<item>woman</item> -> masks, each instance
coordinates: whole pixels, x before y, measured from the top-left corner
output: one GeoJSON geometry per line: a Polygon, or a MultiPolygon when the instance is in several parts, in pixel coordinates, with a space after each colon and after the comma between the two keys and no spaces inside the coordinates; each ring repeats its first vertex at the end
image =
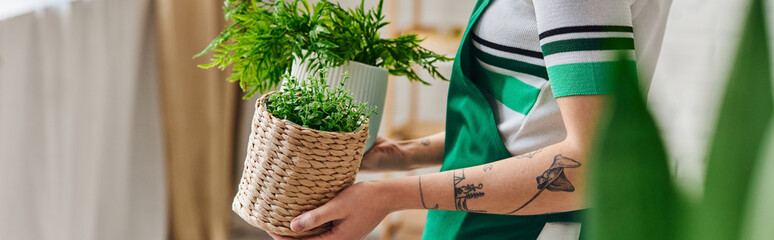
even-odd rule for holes
{"type": "Polygon", "coordinates": [[[670,0],[478,0],[455,60],[447,106],[446,132],[425,138],[402,142],[380,139],[364,157],[362,169],[410,169],[422,165],[442,163],[442,172],[418,176],[358,183],[350,187],[324,206],[301,215],[291,222],[293,231],[304,231],[332,221],[334,226],[331,231],[310,239],[359,239],[364,237],[390,212],[407,209],[430,209],[423,239],[537,239],[577,239],[582,229],[577,216],[585,206],[582,200],[586,189],[584,178],[588,163],[587,159],[595,126],[606,100],[610,79],[608,71],[621,52],[630,59],[631,67],[637,67],[646,87],[649,83],[660,48],[670,0]]]}

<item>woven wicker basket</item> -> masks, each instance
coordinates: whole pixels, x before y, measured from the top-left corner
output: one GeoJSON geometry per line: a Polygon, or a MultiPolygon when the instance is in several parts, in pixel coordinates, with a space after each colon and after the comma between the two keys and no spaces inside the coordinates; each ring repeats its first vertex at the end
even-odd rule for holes
{"type": "Polygon", "coordinates": [[[266,94],[257,100],[247,152],[244,169],[237,194],[234,199],[232,209],[249,224],[264,230],[287,236],[304,236],[315,235],[329,230],[330,226],[326,225],[301,233],[293,232],[290,228],[291,220],[301,214],[325,204],[343,189],[351,185],[359,168],[368,135],[367,123],[356,132],[343,133],[320,131],[307,128],[276,118],[267,111],[264,101],[272,92],[266,94]]]}

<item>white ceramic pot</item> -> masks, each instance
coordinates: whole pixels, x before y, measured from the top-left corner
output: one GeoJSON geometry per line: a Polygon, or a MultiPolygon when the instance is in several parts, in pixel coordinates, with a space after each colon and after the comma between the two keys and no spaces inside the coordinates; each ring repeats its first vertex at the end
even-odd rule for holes
{"type": "MultiPolygon", "coordinates": [[[[344,79],[343,74],[347,71],[349,78],[344,85],[344,89],[348,90],[358,102],[367,103],[369,108],[376,107],[376,114],[372,115],[369,121],[369,138],[366,143],[366,151],[372,146],[378,134],[383,112],[386,95],[388,76],[388,69],[377,67],[357,62],[351,61],[339,67],[329,68],[326,76],[326,82],[329,86],[338,87],[344,79]]],[[[307,70],[307,63],[305,62],[300,65],[298,61],[294,61],[291,72],[292,76],[299,80],[307,80],[313,73],[307,70]]]]}

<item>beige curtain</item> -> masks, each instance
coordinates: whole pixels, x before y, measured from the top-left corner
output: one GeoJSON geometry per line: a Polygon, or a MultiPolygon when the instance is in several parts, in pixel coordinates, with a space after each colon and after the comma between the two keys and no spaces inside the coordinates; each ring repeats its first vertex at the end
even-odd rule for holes
{"type": "Polygon", "coordinates": [[[163,240],[167,237],[166,218],[165,177],[161,144],[162,140],[155,55],[156,38],[152,29],[151,0],[92,0],[84,1],[40,0],[8,1],[0,0],[0,13],[16,9],[5,7],[26,5],[37,6],[13,17],[0,16],[0,240],[163,240]]]}
{"type": "Polygon", "coordinates": [[[225,26],[222,14],[222,0],[155,0],[158,25],[160,69],[160,83],[168,182],[170,227],[170,239],[196,240],[200,239],[217,240],[227,238],[232,192],[232,169],[234,129],[238,97],[238,86],[225,81],[225,73],[214,69],[206,70],[197,68],[195,64],[206,62],[208,56],[196,59],[191,58],[206,46],[225,26]]]}

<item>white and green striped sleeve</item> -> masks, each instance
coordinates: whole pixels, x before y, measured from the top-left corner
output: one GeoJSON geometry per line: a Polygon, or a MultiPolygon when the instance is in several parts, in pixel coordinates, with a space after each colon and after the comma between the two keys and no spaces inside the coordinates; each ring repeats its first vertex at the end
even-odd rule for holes
{"type": "Polygon", "coordinates": [[[561,97],[575,95],[583,95],[604,94],[610,92],[610,72],[614,63],[622,53],[630,60],[630,66],[635,67],[634,56],[634,45],[631,6],[633,0],[533,0],[536,16],[540,42],[551,86],[555,97],[561,97]]]}

